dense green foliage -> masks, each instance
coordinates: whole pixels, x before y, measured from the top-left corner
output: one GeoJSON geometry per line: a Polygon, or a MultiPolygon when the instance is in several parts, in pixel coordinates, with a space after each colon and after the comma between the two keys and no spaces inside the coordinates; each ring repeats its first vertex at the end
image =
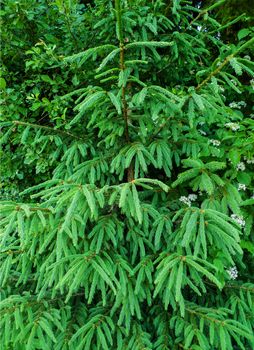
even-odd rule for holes
{"type": "Polygon", "coordinates": [[[225,32],[233,23],[220,25],[216,18],[225,1],[218,1],[205,8],[186,0],[156,1],[128,0],[83,2],[72,0],[42,1],[24,0],[5,0],[1,9],[2,35],[2,68],[0,81],[2,109],[1,120],[0,278],[1,282],[0,317],[0,349],[29,350],[108,350],[165,350],[177,349],[210,350],[253,349],[254,307],[253,257],[254,253],[253,221],[254,215],[254,110],[252,105],[254,93],[254,29],[250,26],[239,30],[230,43],[225,32]]]}

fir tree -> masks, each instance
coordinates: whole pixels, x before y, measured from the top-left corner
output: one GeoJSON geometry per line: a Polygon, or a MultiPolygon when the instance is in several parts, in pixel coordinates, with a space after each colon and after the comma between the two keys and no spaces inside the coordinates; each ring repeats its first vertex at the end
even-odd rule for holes
{"type": "Polygon", "coordinates": [[[220,1],[205,10],[192,7],[189,1],[173,1],[169,8],[160,1],[116,1],[101,1],[86,10],[93,20],[92,35],[97,46],[93,46],[87,34],[88,46],[81,44],[70,26],[71,9],[67,11],[63,1],[57,4],[67,17],[65,24],[76,53],[56,58],[52,69],[59,67],[83,78],[72,90],[56,99],[60,109],[67,105],[66,122],[53,127],[25,120],[4,120],[2,143],[5,148],[12,143],[11,136],[14,131],[24,158],[32,150],[48,155],[51,169],[40,183],[25,189],[17,201],[5,200],[0,203],[1,277],[1,349],[30,350],[150,349],[158,350],[177,349],[208,350],[253,349],[253,299],[254,285],[251,281],[251,257],[254,251],[253,234],[253,199],[246,196],[253,188],[253,123],[250,105],[241,100],[231,101],[231,97],[251,99],[250,79],[254,74],[254,64],[246,55],[252,55],[254,39],[251,31],[240,34],[238,45],[226,45],[219,37],[220,25],[212,16],[211,10],[225,2],[220,1]],[[81,45],[87,49],[78,52],[81,45]]]}

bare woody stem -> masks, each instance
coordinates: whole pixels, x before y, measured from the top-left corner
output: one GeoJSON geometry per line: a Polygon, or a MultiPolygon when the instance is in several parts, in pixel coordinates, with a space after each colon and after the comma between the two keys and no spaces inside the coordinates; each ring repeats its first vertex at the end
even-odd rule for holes
{"type": "MultiPolygon", "coordinates": [[[[120,69],[122,73],[125,69],[124,52],[125,49],[123,37],[122,23],[121,8],[121,0],[115,0],[115,6],[117,25],[117,33],[119,42],[120,52],[120,69]]],[[[122,113],[124,120],[125,130],[125,134],[126,142],[129,143],[130,141],[129,131],[128,124],[128,108],[126,98],[126,89],[124,85],[123,85],[121,89],[122,89],[121,99],[122,101],[122,113]]],[[[128,182],[132,181],[134,178],[133,163],[131,163],[128,169],[128,175],[127,173],[128,182]]]]}

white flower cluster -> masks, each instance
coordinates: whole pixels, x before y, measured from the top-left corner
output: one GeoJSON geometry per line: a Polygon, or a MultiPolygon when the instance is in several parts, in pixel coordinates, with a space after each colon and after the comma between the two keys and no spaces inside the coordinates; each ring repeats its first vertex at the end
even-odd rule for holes
{"type": "Polygon", "coordinates": [[[235,266],[231,267],[231,268],[227,270],[227,272],[229,275],[231,279],[235,280],[238,276],[238,271],[236,267],[237,266],[235,266]]]}
{"type": "Polygon", "coordinates": [[[247,164],[254,164],[254,158],[250,159],[248,159],[245,155],[244,160],[245,160],[247,164]]]}
{"type": "Polygon", "coordinates": [[[189,194],[189,196],[188,197],[190,201],[195,201],[197,199],[197,195],[195,194],[189,194]]]}
{"type": "Polygon", "coordinates": [[[216,147],[220,146],[221,142],[219,140],[211,139],[207,142],[210,144],[211,144],[216,147]]]}
{"type": "Polygon", "coordinates": [[[238,191],[242,190],[245,191],[246,189],[246,185],[244,184],[239,183],[238,186],[238,191]]]}
{"type": "Polygon", "coordinates": [[[238,123],[228,122],[230,123],[226,123],[225,126],[231,129],[232,131],[236,131],[240,129],[240,127],[238,123]]]}
{"type": "Polygon", "coordinates": [[[237,171],[244,171],[246,168],[244,163],[243,162],[239,162],[236,167],[237,171]]]}
{"type": "Polygon", "coordinates": [[[182,196],[179,198],[179,202],[180,201],[189,206],[191,206],[191,202],[196,200],[197,199],[197,195],[195,194],[189,194],[188,197],[184,196],[182,196]]]}
{"type": "Polygon", "coordinates": [[[237,102],[234,101],[230,103],[229,106],[230,108],[241,109],[242,107],[246,107],[247,105],[245,101],[241,101],[237,102]]]}
{"type": "Polygon", "coordinates": [[[237,102],[231,102],[229,105],[230,108],[237,108],[238,106],[237,102]]]}
{"type": "Polygon", "coordinates": [[[246,226],[245,225],[245,219],[244,221],[243,216],[240,216],[236,214],[232,214],[231,217],[236,223],[242,227],[246,226]]]}
{"type": "Polygon", "coordinates": [[[239,108],[241,108],[241,106],[244,107],[248,106],[247,105],[245,101],[239,101],[238,104],[239,108]]]}

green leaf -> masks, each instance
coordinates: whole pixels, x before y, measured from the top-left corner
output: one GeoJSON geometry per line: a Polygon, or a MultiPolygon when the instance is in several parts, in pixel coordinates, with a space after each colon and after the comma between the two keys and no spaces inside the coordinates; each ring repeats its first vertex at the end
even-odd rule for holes
{"type": "Polygon", "coordinates": [[[219,330],[220,344],[221,350],[227,350],[228,348],[227,349],[226,337],[225,330],[223,325],[221,325],[219,326],[219,330]]]}
{"type": "Polygon", "coordinates": [[[219,282],[217,278],[206,269],[199,264],[195,262],[192,258],[186,257],[186,262],[187,264],[192,266],[195,269],[200,272],[204,275],[214,283],[221,289],[222,288],[222,284],[219,282]]]}
{"type": "Polygon", "coordinates": [[[142,223],[142,215],[140,203],[138,194],[135,184],[132,184],[132,193],[133,197],[134,205],[136,212],[137,218],[140,224],[142,223]]]}
{"type": "Polygon", "coordinates": [[[237,36],[239,40],[241,40],[250,34],[252,32],[247,28],[243,28],[245,29],[241,29],[238,33],[237,36]]]}
{"type": "Polygon", "coordinates": [[[248,250],[251,254],[254,254],[254,243],[250,242],[252,241],[241,240],[240,244],[241,248],[248,250]]]}
{"type": "Polygon", "coordinates": [[[42,318],[41,317],[39,323],[42,329],[46,332],[50,339],[52,339],[55,344],[57,341],[54,335],[52,330],[50,328],[48,323],[46,319],[42,318]]]}
{"type": "Polygon", "coordinates": [[[115,107],[119,115],[120,114],[122,113],[121,105],[121,102],[113,93],[109,92],[108,91],[108,96],[109,96],[112,103],[115,107]]]}
{"type": "Polygon", "coordinates": [[[4,90],[6,87],[6,83],[5,79],[0,77],[0,89],[4,90]]]}
{"type": "Polygon", "coordinates": [[[97,70],[97,72],[101,71],[108,63],[110,61],[112,61],[117,54],[120,53],[120,48],[117,48],[112,51],[104,58],[99,67],[97,70]]]}
{"type": "Polygon", "coordinates": [[[183,275],[183,261],[181,260],[179,265],[177,274],[175,290],[175,298],[176,302],[179,302],[181,297],[181,291],[183,275]]]}
{"type": "Polygon", "coordinates": [[[242,184],[246,184],[244,185],[249,186],[251,183],[251,175],[245,172],[238,172],[237,177],[237,181],[242,184]]]}
{"type": "Polygon", "coordinates": [[[86,186],[82,186],[82,190],[84,195],[85,195],[88,205],[91,211],[92,216],[95,216],[96,211],[96,207],[94,197],[92,193],[86,186]]]}
{"type": "Polygon", "coordinates": [[[182,240],[182,246],[187,247],[188,247],[192,237],[192,234],[196,232],[197,230],[197,221],[199,214],[200,213],[196,210],[190,217],[186,225],[185,229],[185,233],[182,240]]]}
{"type": "Polygon", "coordinates": [[[100,275],[105,282],[110,286],[114,293],[116,293],[116,290],[114,284],[113,284],[111,279],[109,275],[104,271],[102,267],[93,260],[91,262],[94,268],[100,275]]]}
{"type": "Polygon", "coordinates": [[[199,174],[199,169],[190,169],[184,172],[179,175],[178,174],[178,179],[172,183],[172,186],[173,188],[195,177],[199,174]]]}
{"type": "Polygon", "coordinates": [[[211,179],[207,173],[205,172],[203,172],[201,176],[201,180],[200,189],[207,192],[210,196],[214,191],[214,185],[211,179]]]}
{"type": "Polygon", "coordinates": [[[171,46],[175,43],[173,41],[171,42],[153,41],[141,41],[139,42],[134,42],[126,45],[125,48],[127,49],[143,47],[162,47],[160,48],[171,46]]]}

